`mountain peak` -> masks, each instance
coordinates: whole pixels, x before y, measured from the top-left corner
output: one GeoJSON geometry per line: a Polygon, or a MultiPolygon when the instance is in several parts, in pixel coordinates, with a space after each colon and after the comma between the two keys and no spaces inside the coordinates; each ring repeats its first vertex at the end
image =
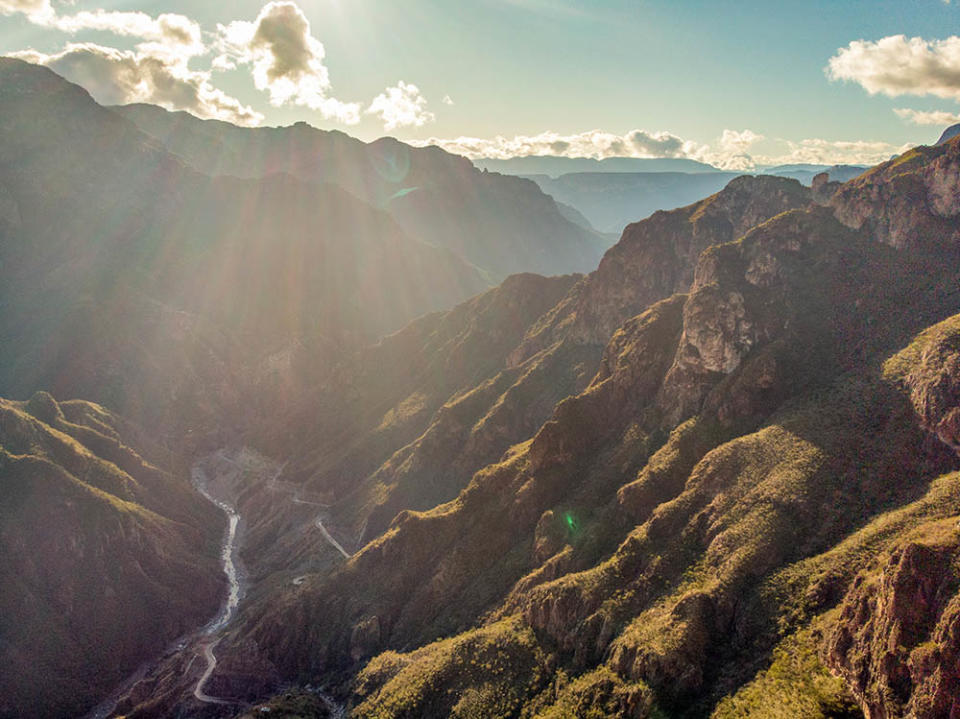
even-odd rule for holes
{"type": "Polygon", "coordinates": [[[960,122],[945,129],[936,144],[939,145],[944,144],[956,136],[960,135],[960,122]]]}

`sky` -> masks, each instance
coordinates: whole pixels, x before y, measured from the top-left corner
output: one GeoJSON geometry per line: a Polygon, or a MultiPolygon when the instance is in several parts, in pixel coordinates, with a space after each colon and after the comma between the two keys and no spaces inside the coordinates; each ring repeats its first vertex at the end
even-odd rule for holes
{"type": "Polygon", "coordinates": [[[226,3],[177,0],[0,0],[0,53],[44,64],[84,87],[102,104],[148,102],[245,125],[287,125],[300,120],[323,129],[338,129],[368,141],[387,134],[414,144],[435,144],[471,157],[507,157],[532,154],[581,156],[690,157],[736,171],[785,162],[874,163],[918,144],[931,144],[946,126],[960,120],[960,0],[593,0],[234,0],[226,3]]]}

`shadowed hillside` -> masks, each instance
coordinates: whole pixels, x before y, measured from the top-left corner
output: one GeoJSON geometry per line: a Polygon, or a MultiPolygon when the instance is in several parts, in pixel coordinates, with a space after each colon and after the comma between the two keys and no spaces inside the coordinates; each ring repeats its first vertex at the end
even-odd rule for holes
{"type": "Polygon", "coordinates": [[[86,92],[42,68],[8,58],[0,61],[0,96],[4,109],[0,122],[0,266],[2,273],[0,331],[0,389],[10,396],[27,396],[36,388],[97,400],[165,430],[206,427],[215,415],[231,414],[240,424],[252,401],[304,383],[303,373],[322,374],[330,363],[350,347],[368,342],[426,312],[453,305],[488,286],[477,271],[450,251],[412,239],[388,216],[334,185],[309,183],[281,173],[257,180],[200,175],[120,116],[97,105],[86,92]]]}
{"type": "Polygon", "coordinates": [[[415,148],[388,137],[366,144],[337,131],[325,132],[301,122],[291,127],[247,129],[212,120],[202,121],[184,112],[172,113],[151,105],[133,105],[114,108],[191,166],[211,176],[228,175],[255,179],[280,171],[307,181],[337,184],[377,208],[387,211],[408,234],[436,246],[451,249],[498,281],[510,274],[523,271],[556,274],[592,270],[606,246],[605,238],[566,219],[554,202],[527,179],[478,171],[469,161],[435,147],[415,148]]]}
{"type": "Polygon", "coordinates": [[[196,495],[182,472],[172,474],[152,462],[170,458],[154,449],[158,459],[150,461],[132,447],[147,446],[137,430],[98,405],[80,401],[56,402],[48,393],[38,393],[25,403],[0,400],[0,601],[0,717],[77,716],[107,695],[121,679],[175,638],[203,623],[215,613],[223,588],[216,558],[223,526],[218,511],[196,495]]]}

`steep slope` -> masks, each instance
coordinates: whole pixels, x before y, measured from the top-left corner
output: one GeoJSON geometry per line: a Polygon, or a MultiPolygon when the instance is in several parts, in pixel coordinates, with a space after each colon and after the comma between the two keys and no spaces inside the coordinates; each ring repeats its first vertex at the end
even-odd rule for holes
{"type": "Polygon", "coordinates": [[[189,168],[123,118],[97,105],[84,91],[43,68],[4,58],[0,63],[0,130],[0,195],[4,209],[0,225],[0,306],[0,333],[6,340],[0,348],[0,388],[9,395],[26,396],[37,387],[96,399],[164,429],[175,418],[181,428],[196,428],[224,409],[241,420],[249,406],[285,387],[292,391],[305,382],[303,372],[321,373],[345,348],[370,341],[421,314],[451,305],[487,287],[477,271],[450,252],[409,238],[391,218],[333,185],[315,185],[281,174],[258,180],[204,176],[189,168]]]}
{"type": "MultiPolygon", "coordinates": [[[[277,435],[258,438],[265,452],[290,458],[279,479],[301,487],[304,494],[334,505],[333,511],[348,537],[369,537],[380,533],[399,510],[409,508],[426,509],[453,498],[477,469],[498,458],[511,444],[530,435],[549,415],[555,403],[589,381],[580,362],[596,359],[586,352],[575,362],[573,354],[563,355],[564,366],[553,358],[536,358],[521,368],[505,369],[505,357],[539,316],[561,299],[578,278],[574,276],[546,278],[535,275],[515,275],[496,288],[441,315],[428,316],[361,353],[317,391],[303,398],[293,418],[277,428],[277,435]]],[[[252,542],[250,554],[257,557],[274,551],[269,545],[252,542]]],[[[250,508],[264,504],[264,497],[249,496],[250,508]]]]}
{"type": "MultiPolygon", "coordinates": [[[[937,717],[952,686],[936,670],[952,657],[952,538],[939,532],[960,514],[955,452],[955,344],[949,324],[921,331],[960,310],[951,236],[921,213],[906,245],[892,240],[872,215],[856,229],[844,222],[844,200],[864,191],[864,177],[839,189],[831,208],[802,202],[810,196],[790,182],[747,178],[693,209],[661,214],[632,227],[604,262],[621,257],[622,274],[603,268],[578,283],[547,317],[590,288],[599,319],[581,325],[571,309],[556,342],[607,345],[589,387],[557,404],[549,420],[476,475],[458,498],[425,512],[402,511],[385,532],[335,569],[306,574],[299,583],[276,583],[248,603],[222,649],[229,665],[270,667],[271,680],[328,681],[337,675],[355,716],[453,715],[562,716],[573,710],[645,716],[768,716],[775,711],[811,716],[856,716],[857,709],[896,701],[937,717]],[[863,599],[898,587],[930,605],[929,622],[902,635],[885,607],[904,602],[894,593],[875,609],[863,599]],[[857,579],[874,566],[903,566],[899,546],[922,543],[897,581],[857,579]],[[902,636],[910,660],[910,680],[891,674],[883,651],[902,636]],[[722,241],[694,255],[684,238],[703,239],[707,229],[722,241]],[[662,299],[687,278],[687,292],[662,299]],[[625,278],[656,275],[647,287],[625,278]],[[930,574],[931,588],[909,588],[930,574]],[[569,328],[589,328],[597,334],[581,336],[569,328]],[[943,566],[940,575],[913,567],[943,566]],[[614,328],[601,340],[603,318],[614,328]],[[847,679],[831,678],[825,662],[847,679]]],[[[923,206],[935,205],[960,145],[925,159],[923,206]]],[[[869,185],[883,198],[903,179],[880,166],[869,185]]],[[[454,471],[456,449],[435,454],[434,472],[454,471]]],[[[890,205],[878,203],[872,211],[883,217],[890,205]]],[[[955,212],[941,215],[955,226],[955,212]]]]}
{"type": "Polygon", "coordinates": [[[876,167],[842,186],[833,197],[831,204],[838,219],[848,226],[865,231],[880,241],[898,248],[953,254],[960,248],[960,231],[955,220],[960,204],[960,154],[957,142],[952,141],[932,147],[919,147],[876,167]]]}
{"type": "Polygon", "coordinates": [[[0,400],[0,648],[0,716],[76,716],[95,703],[129,673],[179,635],[198,626],[215,613],[223,588],[216,558],[222,526],[218,511],[197,496],[182,475],[171,475],[143,458],[130,444],[142,442],[136,431],[100,406],[78,401],[58,403],[44,392],[23,403],[0,400]]]}
{"type": "Polygon", "coordinates": [[[663,213],[634,227],[590,277],[546,279],[528,275],[511,277],[499,288],[462,305],[443,318],[426,318],[358,355],[315,392],[304,397],[292,419],[284,422],[281,436],[259,441],[263,452],[289,459],[282,476],[325,503],[331,503],[346,536],[365,542],[381,533],[401,509],[423,510],[455,497],[476,471],[499,458],[511,445],[529,438],[548,417],[557,401],[583,390],[596,371],[604,346],[619,324],[649,304],[689,286],[698,249],[731,238],[736,230],[731,221],[740,212],[749,212],[755,222],[809,201],[810,192],[788,180],[740,178],[715,197],[672,213],[663,213]],[[605,316],[605,325],[595,320],[579,303],[586,297],[596,314],[605,316]],[[638,296],[631,305],[624,302],[627,292],[638,296]],[[562,319],[575,314],[575,323],[562,319]]]}
{"type": "Polygon", "coordinates": [[[376,207],[385,209],[409,234],[435,246],[451,249],[498,281],[513,273],[523,271],[556,274],[592,270],[605,246],[604,238],[567,220],[550,197],[543,194],[530,180],[479,171],[467,159],[449,154],[436,147],[415,148],[388,137],[366,144],[342,133],[317,130],[302,122],[288,128],[240,128],[223,122],[198,119],[186,113],[171,113],[153,105],[133,105],[114,108],[189,164],[205,174],[258,178],[281,171],[307,181],[334,183],[376,207]]]}
{"type": "Polygon", "coordinates": [[[755,225],[787,210],[807,206],[811,201],[811,192],[795,181],[781,178],[743,176],[733,180],[720,192],[690,206],[670,212],[658,212],[645,220],[628,226],[617,244],[606,253],[597,270],[585,278],[529,332],[522,345],[511,355],[511,361],[520,362],[550,346],[561,338],[578,343],[603,345],[623,322],[656,301],[689,288],[698,256],[707,247],[735,239],[755,225]]]}

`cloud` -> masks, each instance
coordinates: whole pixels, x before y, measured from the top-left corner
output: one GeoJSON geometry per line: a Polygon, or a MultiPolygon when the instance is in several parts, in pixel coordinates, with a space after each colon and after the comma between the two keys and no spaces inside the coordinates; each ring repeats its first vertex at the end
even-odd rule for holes
{"type": "MultiPolygon", "coordinates": [[[[69,79],[86,87],[96,99],[106,103],[151,102],[173,109],[184,109],[204,117],[213,117],[248,125],[261,123],[263,115],[216,88],[211,81],[211,74],[249,66],[255,88],[267,93],[271,106],[295,105],[315,110],[324,118],[348,125],[359,123],[362,114],[379,115],[387,131],[402,127],[420,127],[436,119],[416,85],[402,81],[378,94],[364,110],[361,102],[346,102],[335,98],[325,58],[325,46],[312,34],[310,22],[300,7],[291,0],[272,0],[263,6],[253,21],[237,21],[218,25],[215,33],[204,33],[197,22],[183,14],[165,13],[155,17],[140,11],[85,10],[69,14],[59,14],[49,0],[0,0],[0,14],[23,14],[32,24],[72,34],[84,31],[102,31],[140,40],[130,52],[91,43],[71,43],[60,53],[48,55],[25,49],[18,55],[52,67],[69,79]],[[217,53],[206,71],[189,70],[190,60],[207,54],[212,47],[217,53]]],[[[454,104],[446,95],[444,104],[454,104]]]]}
{"type": "Polygon", "coordinates": [[[752,145],[765,139],[763,135],[754,132],[748,129],[740,131],[725,129],[722,134],[719,143],[721,150],[733,153],[742,153],[747,151],[752,145]]]}
{"type": "Polygon", "coordinates": [[[229,68],[238,64],[251,64],[254,83],[258,89],[269,93],[269,102],[275,106],[293,104],[319,111],[323,117],[347,124],[354,124],[360,121],[360,104],[343,102],[330,95],[332,88],[327,68],[324,64],[325,50],[321,42],[312,35],[309,21],[301,9],[295,3],[284,0],[275,0],[264,5],[254,22],[236,21],[218,27],[218,45],[222,53],[213,63],[217,69],[229,68]]]}
{"type": "Polygon", "coordinates": [[[899,117],[915,125],[948,125],[956,123],[960,123],[960,114],[951,113],[946,111],[922,111],[906,108],[897,108],[893,110],[899,117]]]}
{"type": "Polygon", "coordinates": [[[856,82],[871,94],[882,94],[893,97],[906,94],[919,95],[931,95],[960,101],[960,37],[952,36],[946,39],[928,41],[918,37],[908,38],[903,35],[884,37],[876,42],[861,40],[853,41],[845,48],[841,48],[828,62],[826,73],[831,80],[856,82]]]}
{"type": "Polygon", "coordinates": [[[883,142],[857,141],[830,141],[816,138],[793,141],[778,139],[769,140],[760,134],[748,129],[738,131],[726,129],[713,144],[705,144],[683,139],[669,132],[634,130],[623,135],[596,130],[570,135],[547,131],[530,137],[523,135],[510,138],[499,136],[488,139],[465,137],[450,139],[433,138],[413,143],[419,145],[437,145],[448,151],[474,159],[484,158],[505,159],[524,156],[541,155],[603,159],[611,157],[658,158],[685,158],[708,163],[725,170],[751,172],[758,167],[790,163],[839,164],[874,164],[906,150],[910,145],[898,146],[883,142]],[[747,151],[762,141],[768,149],[767,154],[754,154],[747,151]]]}
{"type": "Polygon", "coordinates": [[[693,143],[688,143],[670,133],[662,132],[650,133],[639,129],[620,135],[599,130],[592,130],[572,135],[563,135],[550,131],[531,136],[521,135],[510,138],[499,136],[488,139],[469,137],[450,139],[431,138],[418,144],[434,144],[456,153],[472,158],[485,158],[507,159],[520,156],[539,155],[553,155],[571,157],[590,157],[600,159],[617,156],[640,157],[684,157],[698,147],[693,143]]]}
{"type": "Polygon", "coordinates": [[[766,165],[804,163],[833,165],[838,164],[871,165],[888,160],[892,156],[901,154],[914,146],[910,143],[898,145],[880,141],[833,141],[815,138],[798,141],[781,141],[786,147],[786,151],[780,154],[754,157],[758,165],[766,165]]]}
{"type": "Polygon", "coordinates": [[[137,51],[124,51],[91,43],[70,43],[59,53],[49,55],[30,50],[11,54],[16,57],[49,67],[65,78],[86,88],[97,101],[103,104],[123,104],[135,102],[149,102],[171,109],[187,110],[200,117],[220,119],[243,125],[257,125],[264,119],[262,115],[212,85],[208,72],[191,71],[183,64],[169,62],[166,58],[137,51]]]}
{"type": "Polygon", "coordinates": [[[445,95],[442,100],[442,103],[449,106],[453,106],[455,104],[453,100],[451,99],[450,95],[445,95]]]}
{"type": "Polygon", "coordinates": [[[427,101],[422,95],[416,85],[406,83],[402,80],[394,87],[386,88],[384,92],[374,98],[365,113],[379,116],[384,124],[384,129],[388,131],[401,127],[421,127],[426,124],[435,121],[435,115],[426,109],[427,101]]]}
{"type": "Polygon", "coordinates": [[[184,15],[167,13],[154,17],[140,11],[82,11],[68,15],[59,15],[47,0],[0,0],[0,13],[23,12],[29,21],[40,26],[72,34],[86,30],[104,31],[141,40],[131,52],[92,43],[68,43],[60,53],[49,54],[28,50],[10,54],[35,63],[46,65],[67,79],[86,88],[97,101],[106,104],[122,104],[134,102],[149,102],[174,110],[187,110],[200,117],[221,119],[243,125],[257,125],[264,116],[211,84],[209,72],[188,69],[189,60],[208,52],[199,24],[184,15]]]}
{"type": "Polygon", "coordinates": [[[155,18],[141,12],[119,12],[96,10],[91,12],[85,11],[66,16],[56,16],[43,23],[49,26],[68,33],[74,33],[84,30],[100,30],[123,36],[140,38],[145,41],[137,46],[140,52],[158,56],[162,55],[179,62],[186,62],[189,58],[205,54],[207,50],[199,24],[184,15],[169,13],[162,14],[155,18]]]}
{"type": "Polygon", "coordinates": [[[107,11],[100,9],[92,11],[81,11],[71,15],[60,15],[53,8],[48,0],[0,0],[0,14],[23,13],[30,22],[40,26],[72,34],[86,30],[103,31],[122,36],[138,38],[145,41],[138,46],[138,50],[157,56],[165,55],[172,61],[185,62],[192,57],[205,54],[207,49],[203,41],[200,25],[182,14],[166,13],[154,17],[140,11],[107,11]]]}
{"type": "Polygon", "coordinates": [[[37,16],[41,16],[53,12],[52,8],[50,4],[50,0],[0,0],[0,14],[9,15],[7,14],[22,13],[37,16]]]}

